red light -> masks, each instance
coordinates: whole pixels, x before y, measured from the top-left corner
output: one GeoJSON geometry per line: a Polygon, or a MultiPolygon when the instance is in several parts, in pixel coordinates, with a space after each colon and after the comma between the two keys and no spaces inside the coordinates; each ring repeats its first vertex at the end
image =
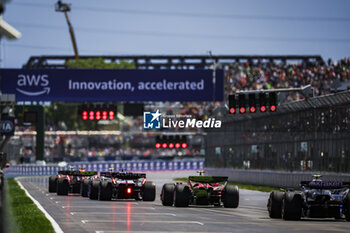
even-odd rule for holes
{"type": "Polygon", "coordinates": [[[127,193],[130,194],[131,194],[132,189],[131,188],[127,188],[127,193]]]}
{"type": "Polygon", "coordinates": [[[242,114],[246,112],[246,108],[244,107],[240,107],[239,112],[240,110],[241,115],[242,114]]]}
{"type": "Polygon", "coordinates": [[[176,150],[177,149],[181,147],[181,144],[180,143],[176,143],[175,146],[176,150]]]}
{"type": "Polygon", "coordinates": [[[187,148],[188,145],[186,144],[188,143],[182,143],[181,147],[182,145],[182,148],[186,149],[184,148],[187,148]]]}
{"type": "Polygon", "coordinates": [[[236,113],[236,109],[233,107],[232,106],[229,110],[230,115],[231,114],[235,114],[236,113]]]}
{"type": "Polygon", "coordinates": [[[261,112],[266,112],[266,106],[261,106],[260,109],[261,112]]]}
{"type": "Polygon", "coordinates": [[[174,143],[169,143],[169,147],[170,149],[174,148],[174,143]]]}
{"type": "Polygon", "coordinates": [[[142,182],[142,184],[143,186],[146,182],[146,178],[144,178],[142,182]]]}
{"type": "Polygon", "coordinates": [[[253,106],[250,107],[250,112],[255,113],[256,112],[256,108],[253,106]]]}
{"type": "Polygon", "coordinates": [[[89,114],[89,120],[94,120],[94,111],[90,111],[89,114]]]}
{"type": "Polygon", "coordinates": [[[161,146],[161,144],[160,143],[156,143],[155,146],[158,150],[161,146]]]}
{"type": "Polygon", "coordinates": [[[103,120],[107,120],[108,116],[107,111],[102,111],[102,118],[103,120]]]}
{"type": "Polygon", "coordinates": [[[271,113],[272,112],[276,111],[276,106],[275,105],[271,105],[270,108],[271,113]]]}
{"type": "Polygon", "coordinates": [[[115,186],[116,182],[114,178],[113,179],[112,177],[112,182],[115,186]]]}
{"type": "Polygon", "coordinates": [[[98,111],[96,113],[96,120],[100,120],[101,118],[101,113],[102,112],[98,111]]]}
{"type": "Polygon", "coordinates": [[[167,148],[167,143],[163,143],[162,145],[162,149],[163,147],[164,149],[167,148]]]}
{"type": "Polygon", "coordinates": [[[71,179],[69,175],[66,176],[69,182],[71,181],[71,179]]]}
{"type": "Polygon", "coordinates": [[[113,120],[114,118],[114,114],[115,116],[114,111],[109,111],[109,120],[113,120]]]}
{"type": "Polygon", "coordinates": [[[82,114],[82,118],[83,120],[87,120],[88,118],[88,112],[87,111],[83,111],[82,114]]]}

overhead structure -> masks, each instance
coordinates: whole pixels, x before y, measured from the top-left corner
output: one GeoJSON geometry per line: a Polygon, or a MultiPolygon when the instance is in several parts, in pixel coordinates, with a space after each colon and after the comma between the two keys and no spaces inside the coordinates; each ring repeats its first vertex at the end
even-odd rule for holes
{"type": "MultiPolygon", "coordinates": [[[[79,59],[82,60],[97,58],[102,58],[107,62],[118,63],[121,61],[129,61],[134,63],[137,69],[208,69],[213,67],[214,61],[217,66],[228,65],[238,62],[253,61],[259,60],[264,61],[264,60],[280,62],[297,61],[324,63],[323,59],[318,55],[314,55],[296,56],[292,55],[280,56],[266,56],[261,55],[253,56],[231,55],[188,55],[184,56],[176,55],[120,55],[116,56],[80,56],[79,59]]],[[[32,56],[22,68],[66,68],[65,63],[76,58],[72,56],[32,56]]]]}

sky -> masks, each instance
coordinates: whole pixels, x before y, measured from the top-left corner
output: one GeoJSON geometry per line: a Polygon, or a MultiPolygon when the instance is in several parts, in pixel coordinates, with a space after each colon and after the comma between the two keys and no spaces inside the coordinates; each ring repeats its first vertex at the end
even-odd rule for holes
{"type": "MultiPolygon", "coordinates": [[[[344,0],[295,0],[291,1],[269,0],[178,0],[174,1],[166,0],[62,0],[66,3],[71,3],[70,19],[73,25],[80,55],[208,55],[209,50],[214,55],[320,55],[325,59],[331,58],[335,60],[350,56],[350,1],[344,0]]],[[[73,50],[64,14],[54,10],[55,0],[12,0],[7,4],[3,19],[22,33],[22,37],[16,41],[3,39],[0,46],[2,59],[1,66],[7,68],[21,68],[31,56],[48,55],[73,55],[73,50]]]]}

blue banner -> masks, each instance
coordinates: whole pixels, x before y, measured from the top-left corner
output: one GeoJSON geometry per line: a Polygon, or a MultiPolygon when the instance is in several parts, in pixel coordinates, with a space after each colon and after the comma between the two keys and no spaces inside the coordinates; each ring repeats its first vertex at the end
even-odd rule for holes
{"type": "Polygon", "coordinates": [[[199,159],[197,160],[190,160],[168,161],[157,160],[149,161],[125,161],[103,162],[94,162],[86,163],[82,162],[70,163],[63,167],[59,167],[58,165],[13,165],[9,168],[5,168],[4,171],[5,175],[9,177],[12,176],[27,176],[50,175],[55,175],[60,170],[69,170],[71,165],[76,169],[83,168],[90,171],[109,171],[109,168],[113,168],[115,172],[116,171],[120,171],[121,169],[132,172],[140,171],[144,172],[161,171],[170,171],[193,170],[204,170],[204,160],[199,159]]]}
{"type": "Polygon", "coordinates": [[[213,79],[213,70],[115,70],[107,69],[100,70],[78,69],[0,69],[1,85],[1,91],[5,94],[16,94],[16,101],[143,101],[214,101],[223,101],[223,70],[216,70],[216,81],[214,86],[213,79]]]}

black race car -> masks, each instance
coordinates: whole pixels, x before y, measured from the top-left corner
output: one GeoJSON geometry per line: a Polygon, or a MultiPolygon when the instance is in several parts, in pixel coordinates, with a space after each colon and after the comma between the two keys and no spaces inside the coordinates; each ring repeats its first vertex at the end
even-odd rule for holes
{"type": "Polygon", "coordinates": [[[147,201],[155,201],[156,189],[154,183],[146,180],[146,173],[116,172],[100,172],[99,177],[93,177],[90,181],[85,183],[89,183],[89,191],[88,191],[90,199],[108,200],[117,199],[131,199],[147,201]]]}
{"type": "Polygon", "coordinates": [[[224,207],[233,208],[237,208],[239,204],[239,190],[237,186],[227,184],[228,177],[210,176],[203,176],[189,176],[188,180],[188,184],[177,183],[175,184],[172,183],[164,184],[162,190],[160,198],[164,206],[172,206],[173,204],[177,207],[186,207],[189,205],[208,205],[221,206],[221,202],[224,207]]]}
{"type": "Polygon", "coordinates": [[[275,191],[271,192],[268,200],[267,207],[270,218],[281,218],[285,220],[298,220],[302,217],[317,218],[332,218],[339,219],[344,218],[348,221],[350,221],[350,182],[332,181],[323,181],[320,179],[321,175],[315,175],[313,181],[300,181],[301,190],[295,191],[291,189],[283,191],[275,191]]]}
{"type": "Polygon", "coordinates": [[[49,192],[57,192],[57,195],[68,195],[68,193],[80,194],[83,196],[87,196],[87,191],[88,191],[86,186],[83,186],[83,182],[84,180],[88,180],[91,176],[97,175],[97,172],[93,171],[77,170],[64,170],[58,172],[58,175],[50,176],[49,179],[49,192]]]}

